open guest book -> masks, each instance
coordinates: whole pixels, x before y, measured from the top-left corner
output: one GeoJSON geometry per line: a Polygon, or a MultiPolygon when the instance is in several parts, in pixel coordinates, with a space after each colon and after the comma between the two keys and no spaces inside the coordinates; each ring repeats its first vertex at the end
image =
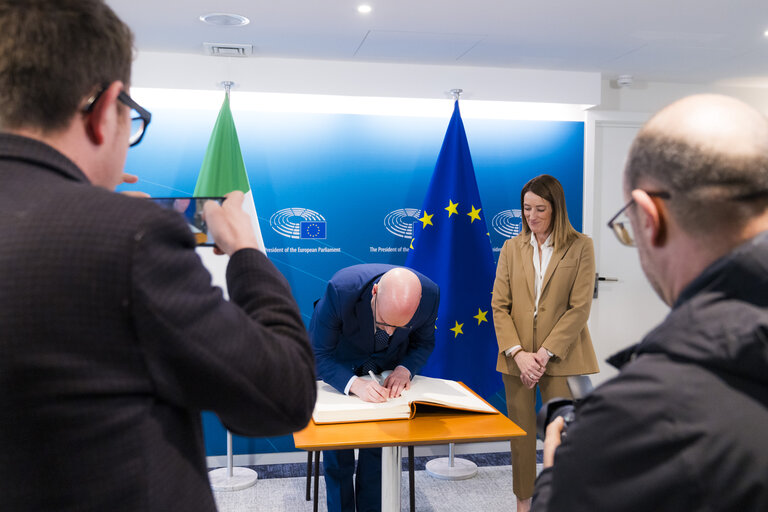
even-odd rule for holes
{"type": "MultiPolygon", "coordinates": [[[[313,417],[315,424],[356,422],[403,419],[412,419],[419,410],[437,407],[441,408],[482,413],[499,413],[495,409],[456,381],[420,376],[416,375],[412,380],[410,389],[403,392],[401,396],[382,403],[373,403],[364,401],[353,395],[345,395],[323,381],[317,381],[318,392],[313,417]]],[[[381,383],[390,372],[384,372],[378,378],[381,383]]],[[[360,378],[371,380],[366,375],[360,378]]]]}

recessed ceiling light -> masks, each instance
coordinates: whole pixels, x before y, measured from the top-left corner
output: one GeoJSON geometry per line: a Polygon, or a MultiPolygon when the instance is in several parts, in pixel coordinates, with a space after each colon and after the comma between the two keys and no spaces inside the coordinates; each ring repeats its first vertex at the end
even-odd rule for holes
{"type": "Polygon", "coordinates": [[[199,19],[204,22],[212,25],[221,26],[240,26],[247,25],[250,21],[249,19],[241,15],[225,13],[209,13],[200,16],[199,19]]]}
{"type": "Polygon", "coordinates": [[[767,37],[768,37],[768,31],[767,29],[764,33],[764,36],[767,37]]]}
{"type": "Polygon", "coordinates": [[[359,5],[357,9],[359,13],[363,14],[367,14],[371,12],[372,11],[372,7],[370,5],[362,4],[363,5],[359,5]]]}

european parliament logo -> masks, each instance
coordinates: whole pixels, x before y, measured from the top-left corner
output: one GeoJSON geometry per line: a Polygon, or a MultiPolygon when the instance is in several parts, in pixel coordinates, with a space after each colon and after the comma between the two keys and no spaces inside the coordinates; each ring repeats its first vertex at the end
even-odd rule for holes
{"type": "Polygon", "coordinates": [[[270,218],[270,225],[275,232],[285,237],[295,239],[326,239],[327,233],[327,223],[324,217],[319,213],[309,209],[296,207],[292,208],[285,208],[274,213],[270,218]]]}
{"type": "Polygon", "coordinates": [[[413,224],[418,221],[421,214],[421,210],[412,208],[402,208],[394,211],[387,214],[384,220],[384,225],[388,232],[399,237],[410,240],[413,236],[413,224]]]}
{"type": "Polygon", "coordinates": [[[491,225],[495,231],[506,238],[511,238],[520,234],[522,227],[522,211],[518,209],[503,210],[494,216],[491,221],[491,225]]]}

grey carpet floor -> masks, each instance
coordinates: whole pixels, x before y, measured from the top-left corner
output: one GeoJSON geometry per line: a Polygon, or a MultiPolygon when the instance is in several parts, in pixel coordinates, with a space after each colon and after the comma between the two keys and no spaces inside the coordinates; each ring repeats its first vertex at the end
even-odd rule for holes
{"type": "MultiPolygon", "coordinates": [[[[435,479],[423,471],[415,471],[415,492],[416,512],[469,512],[514,511],[516,503],[512,489],[512,467],[491,466],[479,467],[477,475],[471,479],[455,481],[435,479]]],[[[312,501],[305,501],[306,478],[301,477],[277,478],[259,480],[253,487],[240,491],[214,493],[219,512],[259,512],[312,511],[312,501]]],[[[405,471],[402,476],[401,501],[401,510],[409,511],[408,476],[405,471]]],[[[318,511],[326,511],[324,486],[321,480],[319,489],[320,501],[318,511]]]]}
{"type": "MultiPolygon", "coordinates": [[[[423,470],[427,457],[416,457],[415,464],[416,512],[476,512],[513,511],[516,505],[515,497],[512,491],[512,473],[508,454],[460,455],[479,464],[477,476],[466,480],[450,481],[433,478],[423,470]]],[[[286,464],[279,467],[259,466],[251,467],[259,473],[259,479],[253,487],[241,491],[225,492],[213,492],[220,512],[253,512],[312,511],[312,501],[306,501],[306,464],[286,464]],[[295,474],[300,471],[300,476],[278,476],[295,474]]],[[[403,471],[401,482],[401,511],[409,510],[408,472],[403,471]]],[[[321,477],[319,484],[319,511],[326,511],[324,483],[321,477]]]]}

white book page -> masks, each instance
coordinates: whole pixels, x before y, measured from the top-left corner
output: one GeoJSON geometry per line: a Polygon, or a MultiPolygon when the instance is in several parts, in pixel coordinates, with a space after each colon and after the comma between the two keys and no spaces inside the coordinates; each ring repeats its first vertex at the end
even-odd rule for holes
{"type": "Polygon", "coordinates": [[[443,405],[459,408],[487,412],[496,412],[492,407],[479,398],[455,381],[419,376],[415,376],[411,384],[411,389],[403,392],[403,396],[407,398],[409,402],[414,401],[418,401],[431,402],[443,405]]]}
{"type": "MultiPolygon", "coordinates": [[[[317,423],[404,418],[410,418],[410,403],[416,401],[436,404],[449,407],[474,411],[492,413],[497,411],[455,381],[417,376],[411,381],[411,389],[404,391],[401,397],[390,399],[386,402],[379,403],[367,402],[353,395],[349,396],[339,392],[327,383],[318,380],[318,396],[313,416],[317,423]]],[[[382,384],[389,372],[385,372],[375,378],[382,384]]],[[[370,376],[359,377],[370,381],[370,376]]]]}

